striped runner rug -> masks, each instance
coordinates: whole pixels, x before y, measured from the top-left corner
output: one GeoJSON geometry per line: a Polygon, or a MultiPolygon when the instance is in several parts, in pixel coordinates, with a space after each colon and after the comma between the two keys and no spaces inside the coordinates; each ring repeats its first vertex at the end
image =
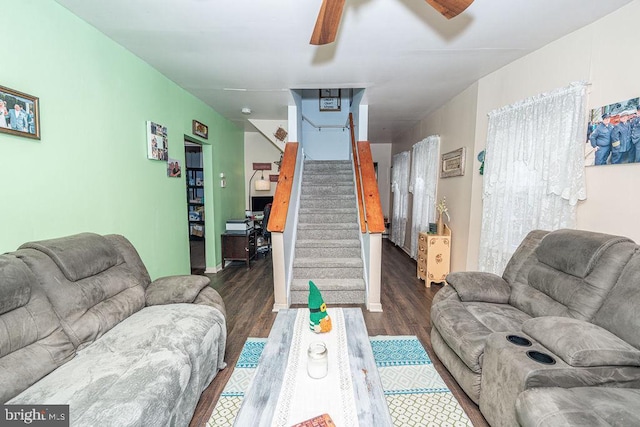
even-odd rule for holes
{"type": "MultiPolygon", "coordinates": [[[[377,336],[370,338],[375,360],[380,374],[388,406],[395,426],[404,427],[433,426],[452,427],[473,426],[459,404],[433,366],[426,351],[415,336],[377,336]]],[[[245,343],[237,364],[217,403],[207,424],[208,427],[232,426],[236,415],[241,405],[244,394],[248,389],[267,339],[249,338],[245,343]]]]}

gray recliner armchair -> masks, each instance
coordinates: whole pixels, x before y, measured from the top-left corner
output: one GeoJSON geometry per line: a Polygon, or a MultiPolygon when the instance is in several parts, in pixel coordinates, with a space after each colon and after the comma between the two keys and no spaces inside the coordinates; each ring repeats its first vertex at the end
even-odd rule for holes
{"type": "Polygon", "coordinates": [[[509,262],[502,276],[478,272],[451,273],[447,278],[449,285],[436,294],[431,311],[433,348],[437,355],[472,400],[479,404],[480,410],[491,425],[518,426],[518,419],[525,419],[524,414],[516,413],[516,400],[523,391],[535,388],[600,386],[640,388],[640,318],[636,315],[640,294],[634,290],[640,282],[640,258],[637,245],[630,240],[622,237],[577,230],[560,230],[555,232],[533,231],[526,237],[509,262]]]}

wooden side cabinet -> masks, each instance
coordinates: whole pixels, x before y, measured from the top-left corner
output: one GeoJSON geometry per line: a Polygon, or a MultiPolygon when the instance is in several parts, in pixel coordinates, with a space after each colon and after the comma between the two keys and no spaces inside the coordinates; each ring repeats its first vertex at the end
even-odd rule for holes
{"type": "Polygon", "coordinates": [[[256,232],[254,228],[252,228],[245,233],[230,233],[228,232],[221,235],[222,268],[225,268],[225,261],[229,260],[230,261],[245,261],[247,265],[247,268],[250,268],[250,260],[256,256],[256,232]]]}
{"type": "Polygon", "coordinates": [[[440,235],[424,233],[419,233],[418,243],[417,266],[417,277],[425,281],[425,286],[430,287],[432,282],[447,284],[445,279],[450,270],[451,229],[445,224],[444,234],[440,235]]]}

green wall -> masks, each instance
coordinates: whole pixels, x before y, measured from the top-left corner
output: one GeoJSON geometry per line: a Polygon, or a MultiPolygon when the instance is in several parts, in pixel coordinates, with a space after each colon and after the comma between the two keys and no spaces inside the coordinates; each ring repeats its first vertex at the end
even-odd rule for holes
{"type": "Polygon", "coordinates": [[[0,85],[36,96],[40,99],[41,141],[0,133],[0,196],[3,204],[0,210],[0,253],[14,250],[23,242],[63,236],[85,231],[123,234],[137,247],[152,277],[189,272],[185,177],[179,179],[166,177],[166,162],[147,160],[145,121],[150,120],[168,126],[169,156],[184,162],[184,134],[191,135],[191,121],[196,119],[208,125],[210,134],[204,149],[206,187],[207,265],[212,267],[220,263],[219,236],[227,218],[242,216],[244,212],[243,132],[202,102],[179,87],[147,64],[52,0],[21,0],[3,9],[3,33],[10,38],[0,45],[0,85]],[[222,171],[227,177],[227,188],[220,188],[218,175],[222,171]]]}

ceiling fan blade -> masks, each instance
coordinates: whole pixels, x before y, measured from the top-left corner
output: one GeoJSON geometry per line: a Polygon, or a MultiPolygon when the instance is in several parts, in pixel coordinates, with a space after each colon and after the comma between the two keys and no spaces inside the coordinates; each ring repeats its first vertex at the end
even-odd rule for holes
{"type": "Polygon", "coordinates": [[[344,7],[345,0],[323,0],[316,22],[310,42],[313,45],[323,45],[334,42],[336,37],[344,7]]]}
{"type": "Polygon", "coordinates": [[[448,19],[452,18],[463,12],[474,0],[425,0],[429,4],[448,19]]]}

